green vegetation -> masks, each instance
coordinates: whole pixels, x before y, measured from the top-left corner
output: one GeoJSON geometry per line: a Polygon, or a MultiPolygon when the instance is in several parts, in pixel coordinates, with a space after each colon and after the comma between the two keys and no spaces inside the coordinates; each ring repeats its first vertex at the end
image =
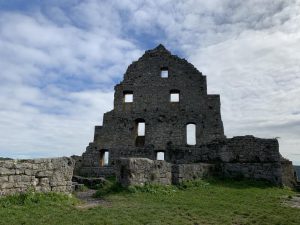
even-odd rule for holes
{"type": "Polygon", "coordinates": [[[298,225],[300,221],[300,209],[285,206],[282,202],[297,194],[289,189],[274,187],[262,182],[247,181],[217,180],[197,180],[199,181],[186,182],[179,186],[170,186],[148,185],[144,187],[133,187],[125,189],[113,182],[109,182],[101,187],[96,195],[104,198],[108,203],[93,208],[83,209],[76,208],[76,200],[72,197],[55,194],[36,194],[30,193],[23,195],[8,197],[0,199],[0,224],[26,224],[30,225],[51,224],[75,225],[114,224],[190,224],[194,225],[199,224],[277,224],[298,225]]]}
{"type": "Polygon", "coordinates": [[[46,205],[58,205],[67,206],[74,205],[78,203],[78,200],[74,198],[70,195],[55,193],[46,193],[48,194],[37,193],[30,191],[29,192],[22,194],[18,194],[9,196],[2,198],[0,198],[0,209],[1,213],[4,208],[17,207],[17,208],[22,206],[24,208],[41,204],[41,205],[45,204],[46,205]]]}
{"type": "Polygon", "coordinates": [[[0,157],[0,161],[3,160],[13,160],[10,158],[4,157],[0,157]]]}

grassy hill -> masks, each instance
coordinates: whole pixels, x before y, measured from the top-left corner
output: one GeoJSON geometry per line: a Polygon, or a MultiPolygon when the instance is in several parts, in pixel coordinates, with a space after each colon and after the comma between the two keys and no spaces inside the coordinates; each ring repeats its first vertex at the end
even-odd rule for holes
{"type": "Polygon", "coordinates": [[[273,224],[299,225],[300,219],[300,209],[288,206],[282,203],[298,194],[288,189],[270,186],[266,183],[249,181],[215,180],[187,182],[179,186],[146,186],[142,188],[135,188],[123,189],[114,184],[101,188],[97,194],[104,198],[103,202],[97,207],[85,209],[77,209],[78,201],[72,197],[55,194],[34,194],[30,193],[26,195],[9,197],[0,199],[0,224],[26,224],[30,225],[51,224],[75,225],[80,224],[85,225],[108,224],[129,224],[133,225],[150,224],[189,224],[193,225],[202,224],[273,224]]]}

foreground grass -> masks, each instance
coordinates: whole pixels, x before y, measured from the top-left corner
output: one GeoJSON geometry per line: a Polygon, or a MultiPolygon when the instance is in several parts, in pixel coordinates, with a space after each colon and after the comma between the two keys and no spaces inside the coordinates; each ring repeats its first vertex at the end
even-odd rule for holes
{"type": "Polygon", "coordinates": [[[296,194],[290,190],[269,186],[265,183],[248,181],[212,180],[201,181],[188,182],[178,186],[148,186],[141,188],[132,188],[124,190],[114,183],[101,188],[97,195],[105,198],[110,204],[84,210],[75,209],[76,200],[67,196],[52,194],[43,195],[30,193],[25,197],[13,197],[0,199],[0,224],[26,224],[30,225],[51,224],[80,224],[84,225],[105,224],[191,224],[260,224],[285,224],[290,225],[295,224],[300,225],[300,209],[283,206],[282,201],[296,194]]]}

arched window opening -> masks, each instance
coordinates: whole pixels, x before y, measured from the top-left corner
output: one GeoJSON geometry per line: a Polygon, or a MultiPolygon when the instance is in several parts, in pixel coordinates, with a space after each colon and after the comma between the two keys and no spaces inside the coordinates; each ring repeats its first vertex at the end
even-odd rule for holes
{"type": "Polygon", "coordinates": [[[179,102],[180,96],[180,91],[178,90],[171,90],[170,93],[170,102],[179,102]]]}
{"type": "Polygon", "coordinates": [[[100,153],[100,166],[108,166],[109,164],[109,151],[107,150],[102,150],[100,153]]]}
{"type": "Polygon", "coordinates": [[[141,119],[137,119],[136,122],[136,138],[135,143],[136,147],[143,147],[145,144],[145,130],[146,132],[145,120],[141,119]]]}
{"type": "Polygon", "coordinates": [[[164,78],[168,78],[169,74],[168,76],[168,68],[166,67],[162,67],[161,70],[161,77],[164,78]]]}
{"type": "Polygon", "coordinates": [[[186,127],[186,140],[188,145],[196,145],[196,125],[191,123],[189,124],[187,124],[186,127]]]}
{"type": "Polygon", "coordinates": [[[132,103],[133,101],[133,92],[131,91],[124,91],[123,94],[123,101],[126,103],[132,103]]]}
{"type": "Polygon", "coordinates": [[[138,122],[137,127],[137,136],[145,136],[145,122],[138,122]]]}
{"type": "Polygon", "coordinates": [[[156,160],[160,160],[164,161],[165,159],[165,152],[161,151],[160,151],[156,153],[156,160]]]}

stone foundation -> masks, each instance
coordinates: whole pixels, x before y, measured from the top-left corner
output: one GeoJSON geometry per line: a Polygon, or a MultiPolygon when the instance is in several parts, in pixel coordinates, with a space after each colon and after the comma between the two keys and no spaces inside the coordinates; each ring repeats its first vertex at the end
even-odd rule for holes
{"type": "Polygon", "coordinates": [[[116,168],[117,181],[120,182],[123,186],[151,184],[161,184],[165,185],[172,184],[178,184],[184,181],[216,176],[227,178],[247,178],[257,180],[266,180],[273,184],[280,186],[284,185],[285,186],[293,187],[297,184],[296,177],[292,164],[290,161],[283,159],[279,162],[264,162],[266,163],[259,162],[255,162],[211,163],[176,164],[172,164],[165,161],[152,160],[145,158],[122,158],[118,160],[116,168]]]}
{"type": "Polygon", "coordinates": [[[172,170],[172,183],[174,184],[178,184],[184,181],[197,179],[198,178],[203,178],[211,176],[217,175],[218,173],[217,167],[213,164],[205,163],[196,163],[194,164],[181,164],[173,165],[172,170]]]}
{"type": "Polygon", "coordinates": [[[155,161],[145,158],[122,158],[118,160],[116,169],[116,173],[118,182],[123,186],[139,185],[142,186],[147,183],[156,184],[162,184],[167,185],[172,183],[172,164],[168,163],[164,161],[155,161]]]}
{"type": "Polygon", "coordinates": [[[135,185],[142,186],[146,184],[160,184],[164,185],[177,184],[183,181],[196,179],[214,175],[216,172],[215,165],[213,164],[202,163],[194,164],[187,164],[173,165],[164,161],[155,160],[151,160],[146,158],[122,158],[118,161],[116,169],[117,180],[121,185],[126,187],[128,186],[135,185]]]}
{"type": "Polygon", "coordinates": [[[74,160],[66,157],[60,158],[39,159],[27,160],[8,160],[0,161],[0,195],[7,195],[16,193],[25,192],[29,190],[40,192],[71,192],[72,180],[73,173],[74,167],[74,160]]]}
{"type": "Polygon", "coordinates": [[[282,180],[281,169],[280,163],[223,163],[222,166],[222,173],[223,177],[232,178],[248,178],[258,180],[265,180],[277,185],[281,185],[282,184],[282,180]]]}

